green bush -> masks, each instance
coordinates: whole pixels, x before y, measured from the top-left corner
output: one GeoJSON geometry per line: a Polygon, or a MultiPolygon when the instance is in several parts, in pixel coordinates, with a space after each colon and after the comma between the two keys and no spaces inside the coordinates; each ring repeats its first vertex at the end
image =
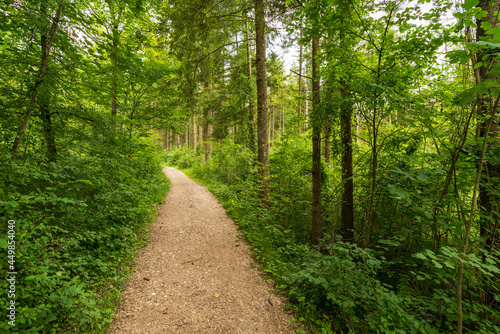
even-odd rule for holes
{"type": "Polygon", "coordinates": [[[289,297],[305,305],[306,311],[325,315],[325,321],[320,322],[322,328],[328,332],[335,332],[340,329],[346,328],[352,333],[414,333],[418,330],[424,330],[426,325],[418,322],[415,318],[405,307],[407,303],[377,279],[377,272],[381,269],[382,261],[376,258],[367,250],[362,249],[354,245],[336,242],[328,254],[322,254],[318,252],[310,252],[307,260],[303,262],[302,267],[298,272],[291,273],[286,279],[287,284],[290,288],[289,297]]]}
{"type": "MultiPolygon", "coordinates": [[[[411,234],[414,239],[418,222],[397,220],[402,213],[379,215],[375,224],[391,224],[392,229],[385,229],[383,234],[373,234],[375,248],[365,249],[334,240],[336,214],[340,197],[333,184],[338,183],[339,173],[324,164],[323,187],[325,218],[325,235],[331,238],[324,241],[320,250],[314,248],[309,241],[311,214],[310,148],[306,137],[298,136],[289,141],[286,137],[273,146],[270,156],[270,193],[266,207],[262,207],[258,194],[259,184],[252,153],[230,141],[214,145],[209,162],[185,147],[169,152],[170,164],[188,158],[190,168],[187,173],[201,181],[217,196],[251,245],[255,257],[263,270],[273,278],[278,289],[287,295],[292,304],[287,306],[297,311],[300,320],[306,324],[312,332],[331,333],[429,333],[452,332],[456,330],[457,314],[454,285],[460,256],[455,249],[448,247],[434,253],[422,241],[420,248],[406,242],[411,234]]],[[[498,331],[498,315],[493,306],[479,305],[470,301],[479,298],[474,290],[464,288],[464,324],[469,328],[476,328],[475,333],[492,333],[498,331]],[[482,311],[494,316],[490,319],[481,319],[482,311]]],[[[483,261],[477,256],[470,254],[465,266],[465,276],[470,283],[481,276],[490,281],[490,287],[498,296],[498,287],[494,288],[495,278],[498,273],[498,258],[485,252],[481,257],[488,260],[483,261]]],[[[389,190],[397,185],[392,177],[380,181],[384,189],[378,193],[389,207],[397,206],[396,200],[389,195],[389,190]]],[[[437,182],[420,176],[423,182],[437,182]]]]}
{"type": "MultiPolygon", "coordinates": [[[[115,304],[126,279],[137,248],[145,238],[145,224],[156,216],[155,204],[163,199],[170,183],[159,166],[162,161],[160,149],[152,136],[138,136],[110,139],[111,135],[102,133],[95,135],[90,144],[73,153],[60,154],[55,162],[50,162],[35,153],[27,155],[25,160],[3,159],[0,163],[0,190],[2,197],[0,204],[0,215],[4,221],[15,220],[16,240],[16,326],[14,330],[7,324],[4,310],[0,325],[0,332],[21,333],[64,333],[76,331],[103,331],[113,319],[115,304]]],[[[6,251],[5,237],[7,231],[5,223],[0,229],[0,246],[2,252],[6,251]]],[[[0,301],[0,308],[6,310],[8,301],[4,297],[0,301]]],[[[6,292],[7,282],[4,278],[0,282],[0,289],[6,292]]],[[[7,258],[1,257],[2,268],[7,268],[7,258]]],[[[8,151],[2,151],[2,156],[9,157],[8,151]]],[[[2,269],[1,277],[6,277],[6,272],[2,269]]]]}

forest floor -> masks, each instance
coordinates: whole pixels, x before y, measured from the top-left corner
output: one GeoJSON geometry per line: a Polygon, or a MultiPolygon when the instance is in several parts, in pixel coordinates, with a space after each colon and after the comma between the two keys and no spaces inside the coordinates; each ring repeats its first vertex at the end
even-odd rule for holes
{"type": "Polygon", "coordinates": [[[165,172],[171,181],[171,188],[163,204],[159,205],[157,220],[150,226],[150,241],[139,253],[130,282],[122,294],[123,303],[117,311],[110,333],[240,333],[248,334],[253,333],[266,334],[295,333],[296,324],[290,322],[291,316],[281,306],[285,301],[284,297],[271,293],[272,286],[255,266],[248,247],[240,237],[234,222],[229,218],[215,197],[205,188],[191,180],[181,172],[173,168],[165,168],[165,172]]]}

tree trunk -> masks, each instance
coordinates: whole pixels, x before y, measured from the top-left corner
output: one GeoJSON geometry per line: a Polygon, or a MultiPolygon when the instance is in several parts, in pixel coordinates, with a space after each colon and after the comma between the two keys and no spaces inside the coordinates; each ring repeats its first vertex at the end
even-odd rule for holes
{"type": "Polygon", "coordinates": [[[200,125],[198,125],[198,137],[199,143],[198,141],[198,146],[201,150],[203,147],[203,127],[200,123],[200,125]]]}
{"type": "Polygon", "coordinates": [[[307,131],[308,126],[309,126],[308,122],[309,116],[309,100],[308,91],[308,81],[307,79],[304,83],[304,87],[303,89],[305,105],[304,114],[303,121],[304,119],[304,124],[303,128],[307,131]]]}
{"type": "Polygon", "coordinates": [[[272,123],[271,127],[272,131],[272,140],[274,141],[276,137],[275,129],[276,127],[276,111],[275,107],[276,107],[273,103],[272,110],[272,123]]]}
{"type": "Polygon", "coordinates": [[[352,136],[351,129],[352,125],[351,114],[352,114],[349,100],[349,91],[345,80],[341,78],[341,87],[342,105],[340,111],[341,139],[342,153],[341,161],[342,169],[342,180],[343,188],[341,214],[342,228],[343,241],[353,243],[354,241],[354,228],[353,224],[354,220],[353,180],[352,149],[352,136]]]}
{"type": "Polygon", "coordinates": [[[110,11],[111,17],[113,21],[111,30],[112,30],[111,58],[111,116],[115,117],[117,113],[117,86],[118,88],[117,79],[117,70],[118,62],[117,58],[118,42],[118,26],[119,18],[115,18],[115,13],[114,6],[112,2],[110,2],[110,11]]]}
{"type": "Polygon", "coordinates": [[[15,159],[19,151],[21,140],[23,136],[34,106],[37,103],[38,89],[43,81],[47,71],[51,47],[57,30],[59,25],[60,17],[62,9],[61,5],[59,3],[55,15],[52,20],[52,24],[47,38],[45,44],[45,49],[42,44],[42,56],[40,69],[38,77],[31,91],[31,96],[27,107],[23,115],[12,147],[13,159],[15,159]]]}
{"type": "MultiPolygon", "coordinates": [[[[210,136],[209,131],[210,131],[209,120],[209,111],[208,107],[204,107],[203,112],[203,148],[204,152],[205,162],[208,162],[209,158],[210,148],[210,144],[207,142],[210,140],[210,136]]],[[[207,81],[204,85],[204,91],[207,92],[209,85],[207,81]]]]}
{"type": "MultiPolygon", "coordinates": [[[[254,154],[256,150],[255,147],[254,122],[255,124],[254,116],[253,91],[251,83],[250,85],[249,102],[249,111],[248,109],[249,117],[248,133],[249,139],[249,148],[254,154]]],[[[247,56],[248,74],[249,84],[252,80],[252,68],[251,64],[250,41],[250,36],[249,29],[248,20],[245,22],[246,26],[246,37],[247,41],[246,46],[247,56]]]]}
{"type": "Polygon", "coordinates": [[[312,42],[312,85],[313,97],[312,101],[313,105],[313,109],[311,113],[312,131],[312,201],[312,245],[319,245],[322,235],[321,200],[321,115],[319,114],[320,92],[320,88],[319,67],[317,58],[319,46],[319,38],[315,37],[312,42]]]}
{"type": "Polygon", "coordinates": [[[44,96],[46,97],[41,98],[39,102],[40,111],[43,125],[44,133],[45,138],[47,147],[47,154],[49,161],[54,161],[57,153],[55,142],[55,137],[52,124],[50,109],[49,100],[49,96],[44,96]]]}
{"type": "Polygon", "coordinates": [[[280,132],[280,138],[281,140],[281,135],[283,135],[285,131],[285,112],[284,97],[284,93],[282,89],[282,96],[281,94],[282,100],[282,106],[281,115],[280,132]]]}
{"type": "Polygon", "coordinates": [[[268,165],[269,157],[268,153],[269,149],[268,133],[267,96],[267,84],[266,61],[265,17],[264,6],[264,0],[255,0],[255,19],[256,41],[256,65],[257,73],[256,77],[257,93],[258,135],[258,159],[260,179],[262,183],[262,187],[260,193],[262,199],[266,200],[268,196],[269,186],[269,172],[268,165]]]}
{"type": "Polygon", "coordinates": [[[193,128],[192,132],[193,136],[192,145],[193,143],[193,149],[196,150],[197,146],[197,126],[196,119],[196,115],[194,112],[193,117],[193,128]]]}
{"type": "Polygon", "coordinates": [[[371,229],[373,220],[374,210],[374,201],[376,189],[377,172],[378,164],[378,134],[377,113],[377,109],[378,108],[374,107],[373,114],[371,122],[372,138],[372,147],[370,167],[370,179],[369,194],[366,217],[365,220],[365,231],[364,246],[368,248],[369,244],[371,235],[371,229]]]}
{"type": "Polygon", "coordinates": [[[298,125],[298,133],[301,134],[302,130],[302,124],[301,120],[302,114],[302,108],[303,102],[302,98],[303,96],[302,77],[303,55],[303,46],[301,41],[303,37],[303,31],[302,26],[301,24],[300,31],[299,52],[299,76],[298,80],[299,98],[299,103],[298,114],[299,118],[298,125]]]}
{"type": "MultiPolygon", "coordinates": [[[[42,120],[42,121],[47,148],[47,156],[50,161],[54,161],[56,156],[57,152],[55,144],[55,136],[53,130],[50,109],[50,101],[51,95],[48,90],[38,99],[38,103],[42,120]]],[[[47,36],[42,33],[41,38],[42,53],[44,54],[47,47],[47,36]]],[[[46,14],[45,6],[42,3],[41,8],[41,13],[46,14]]]]}
{"type": "Polygon", "coordinates": [[[361,144],[361,117],[359,113],[356,116],[356,142],[358,146],[361,144]]]}
{"type": "MultiPolygon", "coordinates": [[[[478,206],[480,213],[480,236],[485,239],[483,248],[490,253],[500,248],[500,197],[498,191],[494,185],[498,185],[495,179],[500,177],[500,163],[492,162],[490,158],[486,158],[482,170],[477,163],[477,171],[482,173],[479,188],[478,206]]],[[[488,146],[486,148],[486,157],[494,157],[500,148],[500,118],[498,114],[498,97],[485,94],[479,97],[477,114],[478,118],[478,137],[484,141],[489,136],[488,146]]],[[[493,29],[500,26],[497,22],[500,5],[500,1],[480,0],[478,6],[488,14],[477,20],[476,40],[479,41],[493,37],[483,28],[483,23],[489,23],[493,29]]],[[[484,64],[475,70],[476,84],[490,80],[498,81],[498,75],[487,73],[491,70],[492,56],[488,55],[489,51],[482,50],[477,53],[476,61],[484,64]]],[[[489,306],[495,302],[495,292],[493,287],[499,283],[500,275],[489,277],[483,275],[482,280],[481,304],[489,306]]],[[[457,299],[459,311],[459,334],[462,330],[462,308],[461,301],[457,299]]],[[[489,316],[485,310],[483,317],[489,316]]],[[[483,261],[487,260],[483,256],[483,261]]]]}

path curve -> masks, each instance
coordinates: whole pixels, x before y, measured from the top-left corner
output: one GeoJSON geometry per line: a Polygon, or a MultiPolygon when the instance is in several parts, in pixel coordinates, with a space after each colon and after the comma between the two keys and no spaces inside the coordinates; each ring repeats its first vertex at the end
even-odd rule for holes
{"type": "Polygon", "coordinates": [[[173,168],[164,168],[165,173],[171,179],[171,188],[163,204],[158,207],[158,217],[151,226],[150,241],[139,253],[131,280],[122,295],[123,303],[117,311],[116,318],[111,327],[110,333],[116,334],[129,333],[207,333],[275,334],[282,333],[295,333],[295,325],[287,323],[289,316],[281,307],[284,299],[271,293],[271,286],[264,282],[261,273],[252,265],[253,261],[248,253],[249,249],[243,241],[239,241],[237,228],[214,196],[203,187],[191,180],[181,172],[173,168]]]}

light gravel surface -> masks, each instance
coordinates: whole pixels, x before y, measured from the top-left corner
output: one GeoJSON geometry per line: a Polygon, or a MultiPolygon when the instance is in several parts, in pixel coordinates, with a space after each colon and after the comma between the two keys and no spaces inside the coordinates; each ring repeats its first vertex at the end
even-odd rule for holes
{"type": "Polygon", "coordinates": [[[257,333],[262,334],[295,333],[296,325],[288,322],[293,317],[282,309],[283,297],[272,294],[272,286],[266,282],[249,255],[249,247],[239,239],[237,228],[214,196],[203,187],[192,181],[181,172],[173,168],[165,168],[165,172],[171,181],[171,188],[163,204],[158,207],[158,217],[151,227],[149,244],[140,251],[130,282],[122,295],[123,302],[117,311],[110,333],[240,333],[244,334],[257,333]]]}

